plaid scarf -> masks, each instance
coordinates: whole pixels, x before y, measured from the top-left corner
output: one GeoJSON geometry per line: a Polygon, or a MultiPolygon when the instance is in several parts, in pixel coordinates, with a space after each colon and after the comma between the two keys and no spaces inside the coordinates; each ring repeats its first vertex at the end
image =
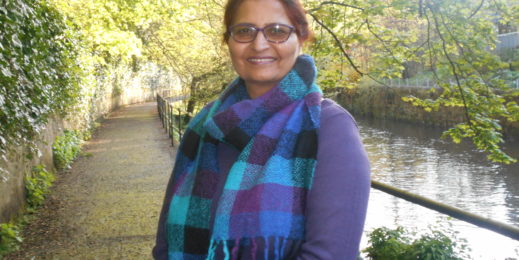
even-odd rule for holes
{"type": "Polygon", "coordinates": [[[316,162],[317,144],[322,92],[315,83],[316,69],[312,58],[307,55],[300,55],[294,67],[277,86],[255,99],[249,99],[243,80],[239,78],[232,82],[217,100],[207,106],[191,120],[179,149],[174,170],[174,191],[166,223],[169,259],[214,259],[217,254],[224,255],[226,259],[235,259],[240,246],[252,246],[253,256],[247,258],[253,259],[258,241],[265,245],[265,258],[283,259],[284,246],[288,240],[299,242],[304,240],[305,208],[306,195],[312,184],[316,162]],[[220,198],[214,197],[217,184],[221,175],[217,159],[217,146],[219,142],[228,143],[241,151],[229,172],[220,198]],[[212,199],[218,200],[213,226],[210,228],[212,199]]]}

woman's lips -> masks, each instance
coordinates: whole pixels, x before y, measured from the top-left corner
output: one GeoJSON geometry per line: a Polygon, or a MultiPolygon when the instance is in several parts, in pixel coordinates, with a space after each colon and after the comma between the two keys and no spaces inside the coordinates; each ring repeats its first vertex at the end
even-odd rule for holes
{"type": "Polygon", "coordinates": [[[248,62],[257,65],[262,64],[266,64],[274,62],[277,59],[273,57],[252,57],[247,59],[248,62]]]}

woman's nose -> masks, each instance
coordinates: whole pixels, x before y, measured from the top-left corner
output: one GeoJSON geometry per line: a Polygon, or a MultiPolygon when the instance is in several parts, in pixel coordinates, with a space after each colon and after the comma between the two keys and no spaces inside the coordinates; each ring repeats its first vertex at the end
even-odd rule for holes
{"type": "Polygon", "coordinates": [[[253,42],[252,41],[253,49],[256,51],[261,51],[269,48],[270,46],[270,44],[265,37],[264,33],[261,31],[259,31],[255,38],[253,42]]]}

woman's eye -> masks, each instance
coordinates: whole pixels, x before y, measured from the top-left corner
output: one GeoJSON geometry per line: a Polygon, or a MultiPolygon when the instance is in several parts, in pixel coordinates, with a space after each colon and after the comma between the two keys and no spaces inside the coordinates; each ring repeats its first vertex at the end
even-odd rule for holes
{"type": "Polygon", "coordinates": [[[235,33],[240,34],[251,34],[253,31],[253,29],[248,27],[243,27],[245,28],[237,28],[235,32],[235,33]]]}
{"type": "Polygon", "coordinates": [[[269,33],[274,34],[287,34],[288,32],[289,31],[285,28],[278,26],[274,26],[269,29],[269,33]]]}

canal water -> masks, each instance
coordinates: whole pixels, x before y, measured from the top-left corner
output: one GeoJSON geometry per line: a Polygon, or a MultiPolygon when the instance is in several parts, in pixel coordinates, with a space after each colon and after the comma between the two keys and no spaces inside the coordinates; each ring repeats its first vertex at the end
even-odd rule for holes
{"type": "MultiPolygon", "coordinates": [[[[441,130],[403,123],[356,118],[371,163],[373,179],[485,217],[519,227],[519,163],[511,165],[504,165],[488,162],[485,154],[478,152],[469,144],[454,145],[448,140],[440,140],[441,130]]],[[[371,192],[365,229],[366,233],[376,228],[384,226],[391,228],[402,226],[418,234],[430,232],[430,229],[446,230],[449,234],[465,240],[471,251],[467,252],[467,258],[488,260],[495,259],[519,259],[519,242],[498,234],[455,219],[376,190],[372,189],[371,192]]],[[[519,141],[508,141],[505,148],[508,153],[519,159],[519,141]]],[[[367,247],[367,239],[364,235],[361,248],[367,247]]]]}

